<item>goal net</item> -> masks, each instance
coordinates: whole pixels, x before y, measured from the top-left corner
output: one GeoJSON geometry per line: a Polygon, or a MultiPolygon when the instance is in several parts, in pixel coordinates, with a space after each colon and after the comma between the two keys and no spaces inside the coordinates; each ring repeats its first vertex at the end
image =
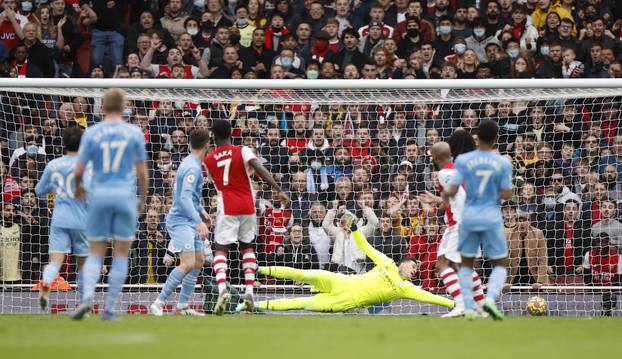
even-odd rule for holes
{"type": "MultiPolygon", "coordinates": [[[[439,205],[436,172],[430,153],[431,146],[461,128],[476,139],[478,123],[486,118],[496,120],[500,127],[498,151],[512,161],[514,197],[502,207],[510,259],[508,290],[501,297],[501,309],[512,315],[524,315],[527,299],[536,294],[546,300],[552,315],[590,316],[606,314],[621,315],[617,305],[620,288],[622,228],[619,209],[622,198],[622,134],[618,135],[622,101],[622,83],[615,81],[494,80],[480,81],[267,81],[53,80],[0,80],[0,179],[2,187],[2,226],[0,230],[0,313],[38,313],[37,286],[48,258],[49,226],[54,198],[37,198],[33,191],[47,162],[63,154],[61,129],[75,125],[85,128],[101,121],[101,97],[105,87],[123,87],[129,98],[124,116],[143,130],[147,144],[150,179],[148,209],[140,217],[130,259],[130,272],[118,309],[129,313],[145,313],[177,261],[164,225],[178,164],[188,153],[188,135],[194,127],[210,128],[213,119],[231,120],[234,144],[249,146],[290,195],[291,203],[281,203],[259,179],[255,180],[257,216],[256,249],[260,266],[283,265],[304,269],[324,269],[349,274],[364,273],[374,266],[341,229],[338,218],[343,208],[358,214],[370,244],[396,261],[408,255],[420,263],[416,284],[436,294],[447,295],[435,267],[440,238],[446,226],[443,209],[439,205]]],[[[52,287],[51,312],[69,312],[76,306],[76,259],[69,255],[52,287]]],[[[257,276],[258,299],[311,295],[309,288],[298,283],[257,276]]],[[[197,308],[209,310],[218,295],[207,249],[207,260],[191,302],[197,308]]],[[[400,299],[359,313],[402,314],[441,314],[442,308],[400,299]]],[[[228,277],[234,289],[245,282],[238,253],[231,252],[228,277]]],[[[203,194],[204,209],[214,217],[216,209],[215,189],[207,182],[203,194]]],[[[101,304],[111,258],[106,259],[96,300],[101,304]]],[[[492,266],[481,258],[476,268],[485,286],[492,266]]],[[[176,302],[174,294],[167,310],[176,302]]]]}

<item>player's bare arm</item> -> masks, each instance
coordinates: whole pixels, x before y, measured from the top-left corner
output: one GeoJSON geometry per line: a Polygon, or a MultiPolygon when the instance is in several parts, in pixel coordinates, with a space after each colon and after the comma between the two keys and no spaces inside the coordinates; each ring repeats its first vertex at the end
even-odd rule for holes
{"type": "Polygon", "coordinates": [[[84,163],[80,162],[79,161],[76,165],[74,173],[74,182],[75,186],[74,197],[78,199],[83,200],[85,197],[85,192],[83,184],[83,179],[85,168],[85,167],[84,163]]]}
{"type": "Polygon", "coordinates": [[[281,201],[285,206],[289,202],[289,198],[287,195],[276,182],[271,174],[259,161],[255,159],[250,161],[250,164],[253,168],[256,174],[269,185],[273,189],[277,191],[281,201]]]}
{"type": "Polygon", "coordinates": [[[135,164],[137,176],[138,184],[139,199],[138,203],[139,215],[144,210],[146,202],[147,192],[149,184],[148,173],[146,164],[144,161],[140,161],[135,164]]]}

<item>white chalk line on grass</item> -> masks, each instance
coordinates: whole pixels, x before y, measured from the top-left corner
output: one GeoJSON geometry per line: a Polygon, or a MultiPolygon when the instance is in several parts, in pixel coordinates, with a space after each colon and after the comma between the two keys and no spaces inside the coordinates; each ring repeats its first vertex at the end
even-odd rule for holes
{"type": "Polygon", "coordinates": [[[84,334],[78,335],[71,335],[70,339],[68,340],[50,336],[30,338],[25,336],[14,338],[0,338],[0,347],[13,347],[18,346],[39,347],[43,346],[48,347],[60,347],[101,346],[109,346],[147,344],[155,342],[155,336],[148,333],[132,333],[116,334],[95,333],[88,335],[84,334]]]}

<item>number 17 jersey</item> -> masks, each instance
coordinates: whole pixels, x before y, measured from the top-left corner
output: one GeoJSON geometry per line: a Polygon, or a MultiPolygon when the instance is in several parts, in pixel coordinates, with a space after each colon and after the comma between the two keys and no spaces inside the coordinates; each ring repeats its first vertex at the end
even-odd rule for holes
{"type": "Polygon", "coordinates": [[[104,186],[108,189],[135,193],[136,179],[134,163],[147,160],[144,136],[137,126],[123,122],[109,122],[105,121],[88,128],[82,137],[78,156],[79,162],[86,164],[91,161],[93,168],[93,190],[95,191],[104,186]]]}
{"type": "Polygon", "coordinates": [[[229,145],[218,147],[207,155],[204,160],[207,170],[207,174],[214,184],[218,193],[218,205],[219,213],[226,215],[253,215],[256,213],[254,200],[254,193],[250,176],[253,172],[250,162],[257,159],[250,148],[243,146],[229,145]]]}

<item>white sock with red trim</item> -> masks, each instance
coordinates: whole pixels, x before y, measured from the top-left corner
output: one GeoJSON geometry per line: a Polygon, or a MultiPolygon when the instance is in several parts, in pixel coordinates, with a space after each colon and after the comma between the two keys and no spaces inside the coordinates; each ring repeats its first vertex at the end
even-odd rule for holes
{"type": "Polygon", "coordinates": [[[446,291],[454,300],[456,308],[464,308],[464,304],[463,299],[460,288],[459,281],[458,277],[456,273],[452,268],[448,267],[441,272],[440,275],[446,289],[446,291]]]}
{"type": "Polygon", "coordinates": [[[244,273],[246,289],[246,295],[252,295],[254,289],[255,275],[257,268],[257,263],[255,255],[253,248],[247,248],[242,251],[242,269],[244,273]]]}
{"type": "Polygon", "coordinates": [[[215,274],[215,278],[218,285],[219,293],[220,293],[227,289],[226,284],[226,279],[228,267],[227,258],[227,252],[221,251],[215,251],[214,261],[213,268],[215,274]]]}

